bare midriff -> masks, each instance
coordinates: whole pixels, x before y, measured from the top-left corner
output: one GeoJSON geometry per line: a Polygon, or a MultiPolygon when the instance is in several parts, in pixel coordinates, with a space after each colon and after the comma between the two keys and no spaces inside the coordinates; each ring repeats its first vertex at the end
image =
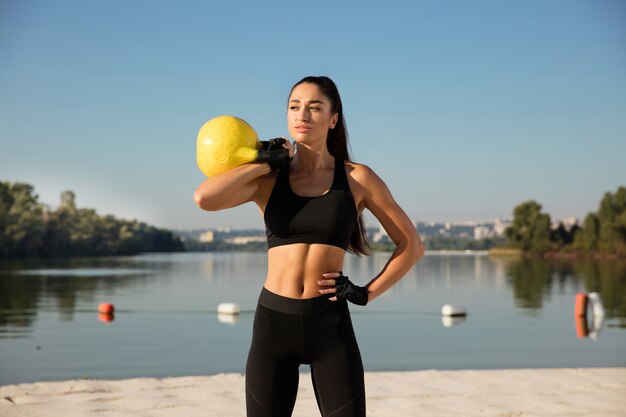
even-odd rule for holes
{"type": "MultiPolygon", "coordinates": [[[[321,296],[319,290],[327,287],[320,286],[317,281],[325,279],[321,274],[341,271],[346,250],[331,245],[319,244],[298,243],[273,247],[268,252],[268,272],[264,286],[268,290],[276,294],[286,297],[300,299],[306,299],[321,296]]],[[[330,299],[332,294],[327,294],[330,299]]]]}

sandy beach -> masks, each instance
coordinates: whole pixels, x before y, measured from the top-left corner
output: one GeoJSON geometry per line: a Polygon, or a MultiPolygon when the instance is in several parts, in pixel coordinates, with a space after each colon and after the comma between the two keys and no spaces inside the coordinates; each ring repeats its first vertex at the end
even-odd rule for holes
{"type": "MultiPolygon", "coordinates": [[[[626,368],[583,368],[577,369],[466,370],[456,371],[374,372],[366,373],[366,391],[369,416],[413,416],[438,417],[505,416],[509,417],[532,416],[566,416],[623,417],[626,413],[626,368]]],[[[245,416],[244,389],[244,377],[240,374],[221,374],[213,376],[160,378],[142,378],[122,380],[76,380],[0,386],[0,416],[44,416],[49,417],[96,416],[100,417],[137,416],[212,416],[226,417],[245,416]]],[[[302,373],[294,417],[319,416],[309,374],[302,373]]]]}

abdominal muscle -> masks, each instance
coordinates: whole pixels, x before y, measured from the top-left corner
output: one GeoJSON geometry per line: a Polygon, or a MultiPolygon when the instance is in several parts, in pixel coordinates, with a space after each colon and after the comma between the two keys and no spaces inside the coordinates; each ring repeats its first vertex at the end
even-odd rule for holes
{"type": "MultiPolygon", "coordinates": [[[[304,299],[317,297],[321,295],[319,290],[324,288],[317,283],[318,280],[325,279],[321,274],[341,271],[345,252],[342,248],[323,244],[314,244],[298,243],[274,247],[268,250],[268,272],[264,286],[268,290],[276,294],[289,298],[304,299]]],[[[327,294],[330,299],[333,295],[327,294]]]]}

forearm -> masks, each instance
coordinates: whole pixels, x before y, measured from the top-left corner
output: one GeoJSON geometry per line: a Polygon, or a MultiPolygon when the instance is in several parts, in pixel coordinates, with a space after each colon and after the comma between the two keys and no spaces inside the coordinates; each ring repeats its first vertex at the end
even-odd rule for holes
{"type": "Polygon", "coordinates": [[[217,210],[241,204],[249,199],[256,190],[256,186],[251,185],[254,180],[263,175],[270,173],[271,169],[267,163],[249,163],[237,167],[214,177],[208,178],[196,189],[193,196],[194,200],[199,207],[205,210],[217,210]]]}
{"type": "Polygon", "coordinates": [[[414,265],[424,254],[424,249],[421,241],[418,237],[416,240],[403,242],[398,245],[387,263],[379,274],[367,284],[369,292],[368,302],[370,302],[385,292],[401,279],[414,265]]]}

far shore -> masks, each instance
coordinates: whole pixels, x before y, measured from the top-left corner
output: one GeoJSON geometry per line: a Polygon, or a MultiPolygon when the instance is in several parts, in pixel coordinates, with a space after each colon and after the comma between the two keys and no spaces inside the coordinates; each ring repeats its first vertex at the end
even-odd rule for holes
{"type": "Polygon", "coordinates": [[[626,256],[621,256],[618,254],[594,252],[564,251],[551,251],[540,253],[535,253],[525,252],[519,249],[509,248],[494,248],[487,251],[490,256],[499,257],[520,257],[546,259],[626,259],[626,256]]]}

